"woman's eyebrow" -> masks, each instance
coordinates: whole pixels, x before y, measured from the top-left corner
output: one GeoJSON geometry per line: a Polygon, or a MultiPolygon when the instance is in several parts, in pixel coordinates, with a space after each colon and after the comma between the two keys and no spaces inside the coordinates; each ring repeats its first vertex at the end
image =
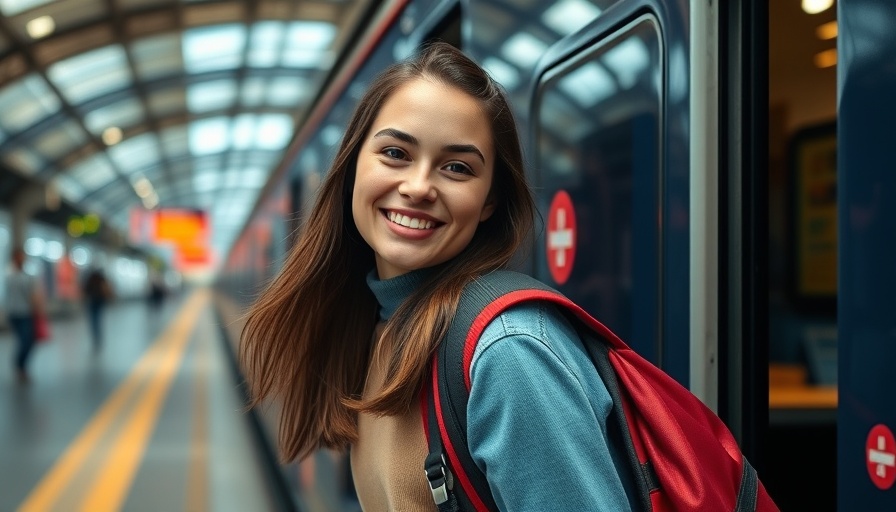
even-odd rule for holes
{"type": "MultiPolygon", "coordinates": [[[[417,138],[410,134],[393,128],[386,128],[374,134],[373,138],[386,137],[391,137],[416,146],[420,146],[417,138]]],[[[454,153],[469,153],[475,155],[485,164],[485,159],[483,154],[475,145],[469,144],[449,144],[442,147],[443,151],[454,153]]]]}
{"type": "Polygon", "coordinates": [[[471,144],[451,144],[443,147],[443,150],[453,153],[470,153],[476,155],[484,164],[485,162],[484,157],[480,150],[475,146],[471,144]]]}
{"type": "Polygon", "coordinates": [[[390,137],[398,139],[409,144],[415,145],[419,145],[418,139],[411,135],[405,132],[392,128],[387,128],[377,132],[374,136],[374,138],[383,137],[390,137]]]}

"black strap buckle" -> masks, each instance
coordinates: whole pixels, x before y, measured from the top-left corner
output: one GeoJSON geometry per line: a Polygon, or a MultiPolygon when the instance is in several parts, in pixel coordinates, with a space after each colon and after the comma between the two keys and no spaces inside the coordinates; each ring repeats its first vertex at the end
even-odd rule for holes
{"type": "Polygon", "coordinates": [[[430,453],[427,457],[425,464],[425,472],[431,488],[432,495],[436,505],[441,505],[449,500],[449,492],[453,487],[453,478],[444,458],[443,454],[435,453],[430,453]]]}

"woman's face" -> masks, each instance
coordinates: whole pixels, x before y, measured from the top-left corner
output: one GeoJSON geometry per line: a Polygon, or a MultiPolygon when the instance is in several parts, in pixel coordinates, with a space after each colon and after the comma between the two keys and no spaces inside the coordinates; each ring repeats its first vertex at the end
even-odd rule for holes
{"type": "Polygon", "coordinates": [[[429,267],[445,262],[457,255],[468,245],[480,223],[488,218],[494,210],[490,195],[495,158],[490,124],[478,100],[455,88],[421,78],[401,86],[387,99],[362,142],[358,158],[352,198],[352,210],[354,221],[361,235],[374,251],[379,279],[388,279],[416,269],[429,267]]]}

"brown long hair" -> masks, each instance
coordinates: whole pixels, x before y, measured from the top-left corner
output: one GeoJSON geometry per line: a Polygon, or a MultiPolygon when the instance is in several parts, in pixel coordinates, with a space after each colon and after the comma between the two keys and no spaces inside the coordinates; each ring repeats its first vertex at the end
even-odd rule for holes
{"type": "Polygon", "coordinates": [[[253,394],[251,406],[257,406],[268,396],[281,399],[280,444],[285,461],[303,457],[322,446],[341,450],[357,440],[357,411],[386,415],[402,414],[410,409],[428,372],[430,358],[453,318],[463,286],[481,274],[506,266],[531,233],[535,208],[524,174],[522,154],[515,120],[502,90],[479,66],[454,47],[444,43],[434,43],[422,49],[414,58],[392,65],[373,81],[353,115],[329,172],[320,189],[314,208],[281,271],[249,310],[243,331],[240,353],[243,368],[253,394]],[[351,197],[359,148],[386,99],[401,85],[423,76],[459,89],[478,99],[490,121],[497,156],[491,193],[497,207],[491,217],[479,225],[471,242],[458,256],[438,267],[421,287],[399,307],[386,324],[376,357],[386,358],[388,370],[381,394],[362,401],[361,397],[370,358],[377,303],[364,278],[375,266],[373,251],[359,235],[351,214],[351,197]]]}

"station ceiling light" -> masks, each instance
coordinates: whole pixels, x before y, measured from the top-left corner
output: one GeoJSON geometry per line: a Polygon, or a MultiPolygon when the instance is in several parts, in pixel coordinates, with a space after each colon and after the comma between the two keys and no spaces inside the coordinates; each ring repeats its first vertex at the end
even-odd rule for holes
{"type": "Polygon", "coordinates": [[[26,30],[28,34],[32,39],[37,40],[45,37],[51,34],[55,31],[55,21],[49,14],[32,19],[26,23],[26,30]]]}

